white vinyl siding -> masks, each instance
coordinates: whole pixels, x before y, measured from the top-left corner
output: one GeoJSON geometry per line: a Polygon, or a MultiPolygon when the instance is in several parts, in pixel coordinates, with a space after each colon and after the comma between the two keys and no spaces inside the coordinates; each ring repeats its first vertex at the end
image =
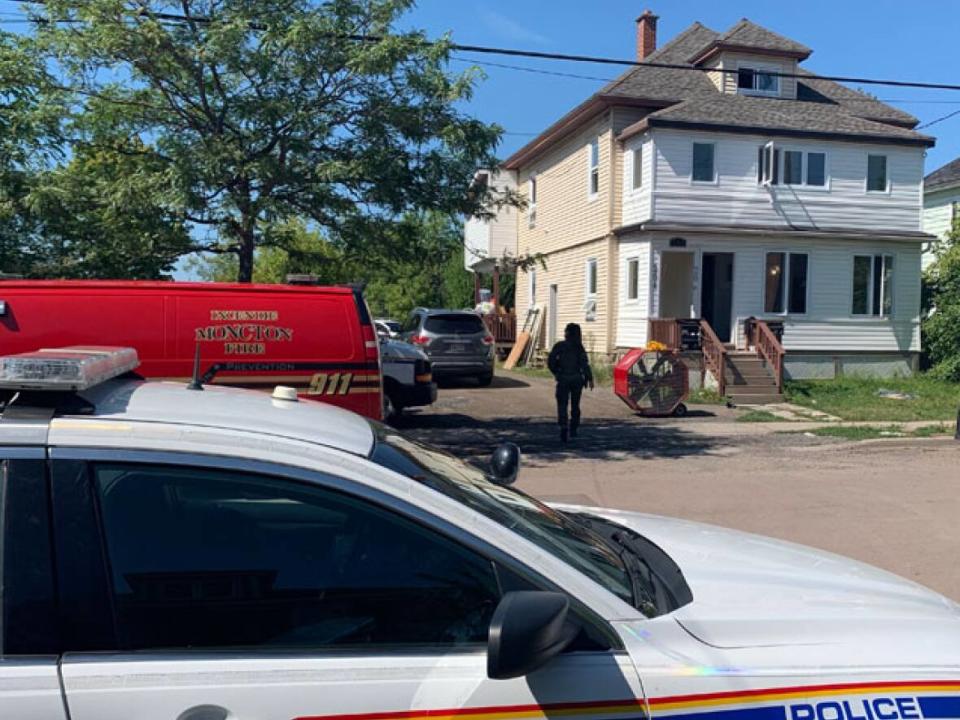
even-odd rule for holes
{"type": "Polygon", "coordinates": [[[623,172],[621,179],[622,195],[622,212],[621,221],[623,226],[627,226],[652,219],[652,210],[651,206],[652,194],[651,189],[654,182],[653,171],[653,142],[647,137],[638,136],[627,140],[623,150],[625,158],[623,172]],[[637,153],[638,149],[642,167],[640,171],[643,182],[639,187],[633,188],[634,170],[634,164],[638,158],[637,153]]]}
{"type": "Polygon", "coordinates": [[[692,165],[691,142],[701,142],[702,134],[656,129],[652,132],[654,156],[652,216],[658,221],[735,226],[781,226],[917,232],[920,224],[921,187],[923,174],[923,148],[881,148],[878,153],[886,156],[890,190],[886,193],[865,193],[867,154],[878,154],[871,146],[833,141],[799,141],[775,144],[792,149],[826,154],[828,187],[782,186],[762,187],[758,182],[758,149],[770,139],[757,136],[719,134],[715,135],[715,170],[722,179],[718,184],[698,183],[691,189],[692,165]]]}
{"type": "Polygon", "coordinates": [[[619,265],[621,271],[616,343],[617,347],[642,347],[647,341],[649,313],[650,285],[650,242],[624,239],[619,243],[619,265]],[[631,263],[635,263],[638,291],[636,299],[630,297],[629,286],[631,263]]]}
{"type": "MultiPolygon", "coordinates": [[[[479,263],[492,258],[499,259],[506,255],[517,256],[518,209],[508,206],[504,206],[496,211],[496,216],[490,219],[469,218],[464,224],[465,268],[470,270],[479,263]]],[[[489,183],[499,191],[516,191],[516,176],[511,170],[493,173],[489,183]]]]}

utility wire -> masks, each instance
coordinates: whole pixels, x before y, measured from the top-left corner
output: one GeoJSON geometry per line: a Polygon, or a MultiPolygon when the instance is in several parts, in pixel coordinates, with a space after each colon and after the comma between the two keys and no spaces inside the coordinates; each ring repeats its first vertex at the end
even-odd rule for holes
{"type": "Polygon", "coordinates": [[[924,124],[919,125],[916,129],[918,130],[927,128],[937,124],[953,117],[960,115],[960,110],[957,110],[935,119],[931,121],[924,124]]]}
{"type": "MultiPolygon", "coordinates": [[[[578,62],[640,68],[651,68],[738,75],[739,69],[704,68],[685,64],[630,60],[597,56],[545,52],[510,48],[446,43],[451,50],[458,51],[560,61],[578,62]]],[[[845,76],[811,75],[797,73],[765,72],[765,74],[781,78],[807,80],[815,79],[860,84],[960,91],[960,84],[936,83],[845,76]]],[[[162,12],[146,12],[143,16],[158,20],[194,24],[210,24],[214,20],[207,16],[191,16],[162,12]]],[[[332,39],[348,40],[363,43],[377,43],[385,40],[383,36],[349,34],[332,36],[332,39]]],[[[249,28],[256,31],[268,30],[267,26],[251,22],[249,28]]],[[[23,0],[24,4],[45,5],[47,0],[23,0]]],[[[426,46],[438,45],[437,41],[424,40],[426,46]]]]}

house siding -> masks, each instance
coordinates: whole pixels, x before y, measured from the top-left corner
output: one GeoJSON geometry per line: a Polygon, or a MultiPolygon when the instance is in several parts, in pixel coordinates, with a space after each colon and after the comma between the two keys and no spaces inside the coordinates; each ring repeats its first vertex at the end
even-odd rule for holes
{"type": "Polygon", "coordinates": [[[617,294],[618,310],[618,325],[615,343],[617,347],[641,347],[646,344],[648,337],[648,325],[650,309],[650,260],[651,244],[649,240],[636,237],[622,239],[618,245],[619,290],[617,294]],[[634,300],[628,299],[628,261],[634,258],[638,260],[638,282],[639,288],[638,297],[634,300]]]}
{"type": "MultiPolygon", "coordinates": [[[[764,238],[744,238],[731,235],[696,239],[688,238],[687,250],[695,253],[698,259],[703,252],[734,252],[733,321],[736,325],[736,345],[743,346],[743,320],[752,316],[784,321],[784,346],[788,353],[800,351],[837,351],[911,353],[920,351],[919,318],[920,296],[920,244],[870,241],[852,238],[841,242],[824,240],[808,240],[779,236],[764,238]],[[809,257],[807,313],[799,316],[764,315],[765,256],[766,252],[790,252],[807,253],[809,257]],[[860,317],[852,315],[853,257],[860,255],[886,254],[894,257],[893,315],[889,318],[860,317]]],[[[657,253],[669,250],[669,241],[665,236],[652,240],[652,248],[657,253]]],[[[694,306],[699,307],[699,287],[693,287],[694,306]]],[[[617,340],[632,340],[623,331],[617,340]]]]}
{"type": "MultiPolygon", "coordinates": [[[[726,52],[707,66],[725,70],[737,70],[741,64],[748,66],[758,66],[788,75],[797,73],[797,63],[793,61],[782,60],[760,55],[726,52]]],[[[731,72],[717,72],[707,74],[718,88],[723,92],[730,94],[738,94],[738,74],[731,72]]],[[[796,78],[780,77],[780,97],[791,99],[796,99],[797,93],[797,83],[796,78]]]]}
{"type": "MultiPolygon", "coordinates": [[[[545,259],[546,267],[536,266],[537,303],[544,310],[544,322],[549,323],[548,312],[550,285],[558,284],[558,302],[557,327],[558,337],[562,337],[564,326],[569,322],[581,323],[585,346],[590,353],[606,353],[608,349],[610,311],[609,292],[609,254],[610,241],[604,238],[552,253],[545,259]],[[596,258],[598,281],[595,318],[589,321],[585,319],[583,307],[586,299],[586,261],[592,258],[596,258]]],[[[521,316],[530,305],[528,272],[519,271],[516,285],[516,305],[521,316]]],[[[544,343],[548,335],[546,323],[541,337],[544,343]]]]}
{"type": "Polygon", "coordinates": [[[622,198],[622,226],[628,226],[653,219],[652,204],[652,189],[655,183],[654,172],[654,160],[655,150],[653,141],[649,134],[631,138],[623,144],[622,152],[623,160],[623,170],[621,174],[622,198]],[[642,156],[641,161],[643,165],[642,186],[635,190],[632,186],[634,158],[633,154],[637,147],[642,147],[642,156]]]}
{"type": "Polygon", "coordinates": [[[855,228],[864,230],[916,232],[920,230],[919,214],[923,171],[923,149],[906,148],[827,141],[774,141],[779,148],[827,153],[828,189],[819,189],[780,185],[770,189],[761,187],[757,181],[758,148],[770,138],[727,134],[655,130],[653,134],[656,159],[653,211],[656,220],[721,225],[748,225],[817,228],[855,228]],[[718,180],[715,184],[691,183],[692,145],[694,141],[715,143],[718,180]],[[886,154],[891,188],[889,193],[866,193],[867,155],[886,154]]]}
{"type": "MultiPolygon", "coordinates": [[[[960,203],[960,188],[952,188],[947,190],[926,193],[924,197],[922,219],[923,230],[928,233],[940,239],[944,239],[950,232],[955,214],[954,205],[960,203]]],[[[934,262],[935,256],[931,250],[923,254],[923,265],[924,269],[934,262]]]]}
{"type": "MultiPolygon", "coordinates": [[[[471,270],[485,258],[497,259],[506,255],[515,256],[517,252],[517,221],[518,211],[514,208],[506,206],[497,211],[496,216],[491,219],[470,218],[464,224],[465,266],[467,270],[471,270]]],[[[498,173],[491,173],[490,183],[499,190],[516,190],[516,181],[514,172],[507,171],[498,173]]]]}

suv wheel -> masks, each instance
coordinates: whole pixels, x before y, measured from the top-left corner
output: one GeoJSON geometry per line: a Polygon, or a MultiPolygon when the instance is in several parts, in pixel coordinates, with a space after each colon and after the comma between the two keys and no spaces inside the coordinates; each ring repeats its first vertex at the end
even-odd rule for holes
{"type": "Polygon", "coordinates": [[[384,422],[392,423],[399,419],[402,414],[403,409],[401,405],[394,400],[391,392],[385,391],[383,394],[383,416],[384,422]]]}

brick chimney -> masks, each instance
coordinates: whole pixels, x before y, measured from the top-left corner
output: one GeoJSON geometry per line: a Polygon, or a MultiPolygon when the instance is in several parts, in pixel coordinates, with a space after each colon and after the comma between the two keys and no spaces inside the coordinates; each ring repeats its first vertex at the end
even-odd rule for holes
{"type": "Polygon", "coordinates": [[[642,60],[651,54],[656,48],[656,29],[658,17],[652,13],[648,8],[636,19],[637,35],[637,61],[642,60]]]}

